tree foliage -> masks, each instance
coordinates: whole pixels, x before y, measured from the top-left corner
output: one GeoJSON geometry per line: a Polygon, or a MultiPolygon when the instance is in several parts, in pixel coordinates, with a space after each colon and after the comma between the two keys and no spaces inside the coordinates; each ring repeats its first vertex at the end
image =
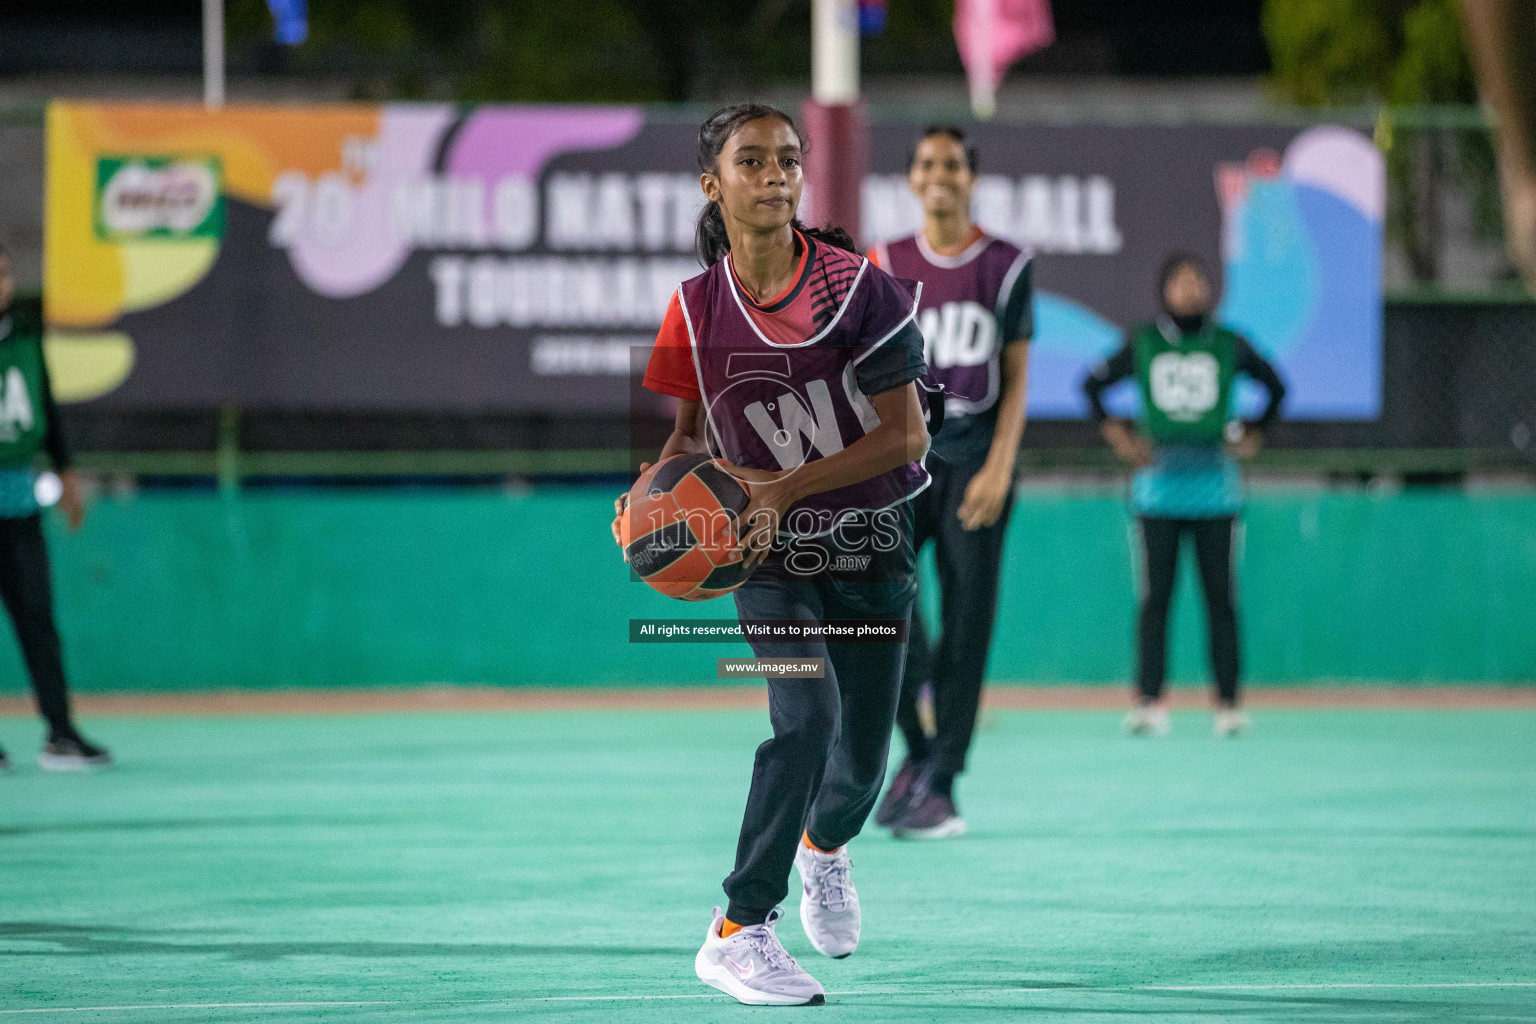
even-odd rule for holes
{"type": "MultiPolygon", "coordinates": [[[[1281,100],[1311,106],[1375,103],[1398,107],[1475,103],[1476,88],[1455,0],[1266,0],[1263,24],[1272,59],[1272,87],[1281,100]]],[[[1411,278],[1428,285],[1442,278],[1445,247],[1444,200],[1448,188],[1460,191],[1470,204],[1474,232],[1480,237],[1495,238],[1499,230],[1499,200],[1490,135],[1479,128],[1397,127],[1391,116],[1383,118],[1377,139],[1384,151],[1389,182],[1388,237],[1401,246],[1411,278]]]]}
{"type": "Polygon", "coordinates": [[[1267,0],[1262,23],[1273,63],[1272,86],[1283,101],[1305,105],[1332,105],[1379,102],[1401,105],[1465,103],[1475,100],[1475,88],[1455,0],[1267,0]]]}

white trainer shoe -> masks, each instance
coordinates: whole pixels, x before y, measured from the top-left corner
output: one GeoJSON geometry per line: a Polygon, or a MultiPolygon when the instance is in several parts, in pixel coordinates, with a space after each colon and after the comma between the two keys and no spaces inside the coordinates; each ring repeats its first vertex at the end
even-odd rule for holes
{"type": "Polygon", "coordinates": [[[796,854],[795,865],[802,880],[802,897],[800,903],[800,917],[806,934],[813,947],[824,956],[841,959],[855,952],[860,936],[861,914],[858,896],[851,880],[852,862],[845,845],[829,855],[808,847],[802,840],[796,854]]]}
{"type": "Polygon", "coordinates": [[[748,1005],[822,1005],[826,996],[821,985],[798,965],[797,961],[786,951],[773,930],[783,911],[776,907],[763,924],[743,927],[728,938],[721,938],[720,931],[725,917],[717,906],[704,942],[695,959],[696,973],[700,980],[748,1005]]]}
{"type": "Polygon", "coordinates": [[[1126,715],[1123,721],[1124,730],[1131,736],[1165,736],[1170,732],[1171,724],[1167,708],[1160,703],[1140,704],[1126,715]]]}
{"type": "Polygon", "coordinates": [[[1247,729],[1250,722],[1245,714],[1236,708],[1218,708],[1213,715],[1213,734],[1219,738],[1236,738],[1242,735],[1247,729]]]}

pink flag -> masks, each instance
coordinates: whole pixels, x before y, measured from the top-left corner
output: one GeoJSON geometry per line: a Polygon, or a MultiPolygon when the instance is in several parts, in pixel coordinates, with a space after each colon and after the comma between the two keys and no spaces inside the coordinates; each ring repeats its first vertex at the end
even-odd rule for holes
{"type": "Polygon", "coordinates": [[[1054,24],[1049,0],[956,0],[954,30],[961,57],[966,69],[973,109],[979,118],[988,118],[994,113],[996,90],[1008,67],[1017,60],[1049,45],[1054,39],[1054,24]]]}

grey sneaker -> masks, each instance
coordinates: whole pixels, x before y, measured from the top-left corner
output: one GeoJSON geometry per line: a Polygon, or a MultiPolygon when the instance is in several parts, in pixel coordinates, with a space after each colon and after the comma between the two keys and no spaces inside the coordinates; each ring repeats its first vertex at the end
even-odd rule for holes
{"type": "Polygon", "coordinates": [[[861,927],[861,914],[859,900],[851,879],[852,862],[845,845],[833,854],[824,854],[810,848],[802,841],[797,851],[795,865],[803,883],[800,916],[805,932],[813,947],[823,955],[839,959],[849,956],[857,948],[861,927]]]}
{"type": "Polygon", "coordinates": [[[1215,710],[1213,717],[1213,734],[1219,738],[1238,738],[1247,730],[1250,721],[1243,712],[1235,707],[1223,707],[1215,710]]]}
{"type": "Polygon", "coordinates": [[[897,821],[914,795],[915,788],[922,771],[922,763],[909,757],[904,760],[889,786],[875,813],[875,821],[878,826],[889,827],[897,821]]]}
{"type": "Polygon", "coordinates": [[[109,752],[88,742],[79,735],[56,737],[48,742],[39,757],[39,764],[43,769],[58,771],[91,771],[112,766],[114,762],[109,752]]]}
{"type": "Polygon", "coordinates": [[[924,793],[910,805],[893,827],[893,836],[898,839],[939,839],[963,835],[966,830],[966,822],[959,816],[953,798],[929,791],[924,793]]]}
{"type": "Polygon", "coordinates": [[[717,906],[704,942],[695,959],[696,973],[700,980],[748,1005],[822,1005],[826,996],[821,985],[803,970],[777,939],[774,928],[783,911],[776,907],[763,924],[744,927],[728,938],[719,937],[724,916],[717,906]]]}
{"type": "Polygon", "coordinates": [[[1170,732],[1171,722],[1166,706],[1161,703],[1140,704],[1127,714],[1123,720],[1123,728],[1128,735],[1158,737],[1166,736],[1170,732]]]}

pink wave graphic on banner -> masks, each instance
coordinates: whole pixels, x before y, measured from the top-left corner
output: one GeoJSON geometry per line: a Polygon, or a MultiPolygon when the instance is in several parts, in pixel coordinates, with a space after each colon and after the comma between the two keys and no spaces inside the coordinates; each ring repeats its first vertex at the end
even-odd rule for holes
{"type": "MultiPolygon", "coordinates": [[[[376,289],[397,273],[412,251],[412,239],[397,225],[396,192],[434,176],[483,183],[482,198],[504,177],[521,177],[532,184],[551,157],[575,149],[601,149],[621,145],[634,137],[644,124],[643,112],[637,107],[572,108],[544,107],[485,107],[470,113],[454,134],[441,168],[434,164],[459,111],[450,105],[385,106],[370,168],[359,185],[339,180],[315,185],[305,217],[345,202],[344,228],[330,233],[301,230],[289,248],[290,260],[299,278],[315,293],[332,298],[350,298],[376,289]]],[[[485,239],[493,236],[483,198],[477,200],[486,229],[471,233],[485,239]]]]}
{"type": "Polygon", "coordinates": [[[489,182],[509,173],[535,179],[550,158],[568,150],[614,148],[636,137],[644,122],[643,112],[637,107],[601,107],[576,110],[560,107],[485,107],[474,112],[455,135],[445,168],[454,177],[479,177],[489,182]]]}
{"type": "Polygon", "coordinates": [[[349,190],[349,229],[335,239],[318,238],[314,232],[303,232],[289,250],[290,260],[300,279],[316,293],[333,298],[348,298],[374,290],[395,274],[410,253],[409,242],[398,235],[392,221],[391,196],[394,184],[418,178],[429,172],[440,140],[457,112],[451,105],[385,107],[381,116],[375,164],[363,183],[349,190]]]}

